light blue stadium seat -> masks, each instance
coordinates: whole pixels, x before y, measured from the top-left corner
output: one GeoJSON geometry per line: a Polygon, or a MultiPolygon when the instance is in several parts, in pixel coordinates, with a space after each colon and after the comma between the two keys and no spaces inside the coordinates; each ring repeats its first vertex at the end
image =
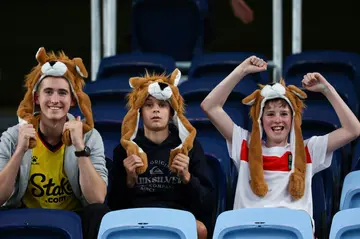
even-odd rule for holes
{"type": "Polygon", "coordinates": [[[279,239],[283,238],[289,239],[293,238],[302,239],[308,239],[313,237],[311,220],[309,215],[305,211],[297,210],[293,210],[285,208],[247,208],[245,209],[240,209],[227,211],[219,215],[215,227],[213,239],[233,239],[237,238],[246,239],[262,238],[270,239],[274,238],[279,239]]]}
{"type": "Polygon", "coordinates": [[[340,205],[340,210],[343,210],[351,208],[360,208],[360,171],[352,171],[345,177],[341,194],[340,205]]]}
{"type": "Polygon", "coordinates": [[[160,239],[180,239],[197,238],[196,221],[195,217],[189,212],[175,209],[155,208],[137,208],[133,209],[128,209],[113,211],[106,214],[103,218],[99,230],[98,239],[131,239],[135,238],[142,239],[151,239],[155,238],[160,239]]]}
{"type": "Polygon", "coordinates": [[[77,239],[82,238],[82,232],[81,219],[76,213],[62,210],[44,209],[15,209],[11,210],[0,210],[0,238],[5,239],[46,239],[50,238],[57,239],[77,239]]]}
{"type": "Polygon", "coordinates": [[[360,238],[360,208],[353,208],[351,209],[343,210],[336,213],[333,219],[330,232],[330,236],[329,239],[355,239],[360,238]]]}

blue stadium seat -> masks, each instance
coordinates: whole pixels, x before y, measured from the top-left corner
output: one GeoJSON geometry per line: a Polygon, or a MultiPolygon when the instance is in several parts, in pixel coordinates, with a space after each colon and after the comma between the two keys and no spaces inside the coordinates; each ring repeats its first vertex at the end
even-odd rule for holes
{"type": "Polygon", "coordinates": [[[177,61],[190,61],[194,55],[201,54],[203,47],[203,14],[200,9],[203,5],[202,1],[186,0],[174,0],[170,1],[164,0],[138,0],[133,2],[132,11],[132,39],[133,51],[159,53],[166,54],[173,57],[177,61]]]}
{"type": "Polygon", "coordinates": [[[313,209],[313,217],[315,224],[315,235],[319,238],[327,238],[328,232],[328,225],[327,208],[324,181],[321,173],[318,173],[313,176],[312,181],[312,187],[313,209]]]}
{"type": "Polygon", "coordinates": [[[190,123],[197,129],[197,134],[196,138],[201,144],[205,152],[213,155],[220,161],[223,168],[224,172],[228,175],[230,164],[230,160],[229,155],[227,150],[226,141],[213,125],[210,120],[203,119],[205,120],[190,120],[190,123]]]}
{"type": "Polygon", "coordinates": [[[113,211],[106,214],[103,218],[100,226],[98,239],[124,239],[137,238],[142,239],[159,238],[176,239],[197,238],[196,221],[195,217],[189,212],[175,209],[155,208],[138,208],[134,209],[129,209],[113,211]]]}
{"type": "Polygon", "coordinates": [[[49,209],[15,209],[11,210],[0,210],[0,234],[2,239],[13,239],[17,238],[26,239],[56,238],[67,239],[77,239],[82,238],[82,232],[81,219],[76,213],[68,211],[49,209]]]}
{"type": "Polygon", "coordinates": [[[221,213],[225,210],[226,204],[226,179],[226,175],[223,168],[221,164],[222,163],[215,155],[209,154],[205,152],[207,160],[211,167],[213,171],[213,177],[211,177],[214,181],[214,185],[216,185],[217,193],[217,207],[215,211],[215,218],[221,213]]]}
{"type": "MultiPolygon", "coordinates": [[[[183,95],[186,95],[195,92],[203,91],[208,93],[214,88],[244,60],[254,54],[250,53],[244,53],[240,52],[238,53],[216,53],[200,55],[194,58],[192,61],[188,76],[188,80],[182,83],[179,87],[183,95]]],[[[268,72],[262,72],[260,73],[247,75],[244,79],[237,84],[233,90],[233,92],[239,93],[243,97],[249,95],[258,88],[258,84],[265,84],[269,83],[268,72]]]]}
{"type": "Polygon", "coordinates": [[[287,83],[301,86],[301,81],[306,73],[311,72],[319,72],[330,82],[343,97],[345,101],[356,115],[358,115],[359,105],[358,101],[360,94],[359,67],[360,69],[360,56],[354,53],[349,52],[331,51],[309,51],[287,56],[284,63],[283,75],[287,83]]]}
{"type": "Polygon", "coordinates": [[[340,210],[343,210],[351,208],[359,208],[360,206],[360,171],[352,171],[345,177],[341,194],[340,206],[340,210]]]}
{"type": "MultiPolygon", "coordinates": [[[[94,121],[113,120],[118,121],[118,120],[122,121],[128,110],[126,107],[127,102],[125,97],[127,96],[120,90],[110,90],[94,93],[90,93],[89,96],[91,100],[92,104],[92,109],[93,117],[94,121]]],[[[75,116],[79,115],[83,117],[83,116],[78,107],[72,107],[69,112],[75,116]]]]}
{"type": "MultiPolygon", "coordinates": [[[[182,86],[185,82],[179,86],[179,90],[182,95],[186,105],[185,113],[189,120],[196,119],[203,119],[208,120],[208,118],[204,111],[201,108],[201,103],[206,96],[210,92],[205,89],[201,89],[195,90],[191,92],[186,92],[181,91],[183,90],[182,86]]],[[[231,93],[223,107],[225,111],[236,124],[246,128],[248,121],[248,109],[241,101],[244,96],[234,92],[231,93]]]]}
{"type": "Polygon", "coordinates": [[[205,119],[203,120],[190,120],[191,124],[196,128],[197,132],[197,139],[201,144],[203,148],[206,153],[214,156],[219,162],[221,167],[224,174],[226,184],[226,188],[224,188],[226,195],[225,209],[229,209],[229,201],[231,202],[233,196],[231,193],[232,187],[231,180],[231,166],[232,162],[229,156],[227,148],[226,141],[223,137],[211,122],[211,121],[205,119]]]}
{"type": "MultiPolygon", "coordinates": [[[[179,89],[183,97],[186,98],[190,95],[202,93],[202,98],[200,102],[222,81],[224,77],[213,75],[215,76],[203,76],[196,78],[190,78],[186,81],[182,82],[179,86],[179,89]]],[[[257,83],[251,80],[245,80],[245,79],[235,86],[232,92],[232,95],[237,94],[239,95],[238,101],[241,103],[241,99],[249,95],[258,88],[257,83]]]]}
{"type": "Polygon", "coordinates": [[[208,231],[208,235],[212,234],[214,227],[216,219],[226,208],[227,185],[227,176],[225,173],[221,164],[221,160],[217,159],[215,155],[209,154],[205,152],[208,164],[209,164],[212,170],[211,176],[210,178],[216,190],[216,206],[212,212],[204,216],[201,220],[206,226],[208,231]]]}
{"type": "Polygon", "coordinates": [[[132,77],[141,76],[145,74],[146,70],[150,73],[165,73],[169,74],[176,68],[174,59],[169,56],[156,53],[133,53],[129,54],[121,54],[109,57],[103,58],[100,64],[97,75],[96,81],[87,83],[84,89],[86,93],[90,94],[95,93],[112,91],[114,90],[118,92],[128,93],[131,89],[129,83],[129,79],[132,77]]]}
{"type": "Polygon", "coordinates": [[[230,173],[228,190],[228,194],[226,206],[227,206],[227,210],[232,210],[234,207],[234,202],[236,193],[236,189],[238,180],[238,171],[234,163],[231,158],[230,167],[230,173]]]}
{"type": "Polygon", "coordinates": [[[330,235],[329,239],[356,239],[360,237],[360,208],[352,208],[354,209],[349,209],[340,211],[336,213],[333,219],[331,226],[330,235]]]}
{"type": "Polygon", "coordinates": [[[351,170],[353,171],[360,170],[360,140],[358,139],[357,138],[356,142],[352,158],[352,163],[351,170]]]}
{"type": "MultiPolygon", "coordinates": [[[[308,97],[305,101],[306,107],[303,114],[303,122],[307,121],[310,122],[320,122],[315,125],[319,126],[319,130],[325,132],[322,134],[328,133],[336,129],[341,127],[340,121],[334,109],[326,98],[320,93],[305,91],[308,97]],[[321,121],[321,127],[319,124],[321,121]]],[[[348,154],[349,156],[351,152],[351,144],[347,144],[340,150],[342,153],[342,159],[346,159],[348,154]]],[[[350,162],[344,160],[341,164],[342,173],[346,173],[350,168],[350,162]]],[[[315,134],[318,135],[323,135],[321,134],[315,134]]]]}
{"type": "MultiPolygon", "coordinates": [[[[344,161],[344,153],[342,149],[337,149],[333,154],[332,163],[329,168],[326,169],[320,173],[322,175],[325,187],[325,195],[327,207],[328,219],[329,222],[334,213],[338,210],[338,206],[340,202],[340,191],[342,174],[343,170],[344,161]]],[[[302,123],[302,130],[303,138],[308,139],[313,136],[320,136],[325,135],[331,132],[336,129],[334,125],[328,124],[330,123],[314,120],[304,119],[302,123]]]]}
{"type": "Polygon", "coordinates": [[[306,98],[304,102],[306,106],[303,113],[303,120],[310,120],[328,123],[330,126],[328,127],[338,128],[341,126],[340,122],[335,111],[327,99],[321,93],[306,91],[308,90],[304,90],[304,91],[307,95],[307,100],[306,98]]]}
{"type": "Polygon", "coordinates": [[[279,239],[284,238],[288,239],[293,238],[312,238],[312,226],[310,217],[305,211],[299,210],[293,210],[285,208],[248,208],[244,209],[240,209],[227,211],[220,214],[216,222],[213,239],[231,239],[240,238],[244,239],[263,238],[275,238],[279,239]]]}
{"type": "MultiPolygon", "coordinates": [[[[196,56],[192,60],[190,69],[188,74],[190,79],[195,79],[206,76],[216,76],[222,80],[229,74],[241,63],[250,56],[255,55],[267,61],[266,57],[262,55],[257,53],[247,52],[219,52],[215,53],[208,53],[196,56]]],[[[269,83],[269,79],[268,72],[260,72],[262,73],[252,74],[246,76],[243,81],[247,83],[253,82],[256,84],[260,83],[265,84],[269,83]]]]}
{"type": "Polygon", "coordinates": [[[112,160],[113,160],[113,151],[118,144],[120,143],[121,133],[121,121],[108,121],[105,120],[101,121],[95,121],[95,129],[97,129],[102,137],[104,145],[105,152],[105,156],[112,160]]]}

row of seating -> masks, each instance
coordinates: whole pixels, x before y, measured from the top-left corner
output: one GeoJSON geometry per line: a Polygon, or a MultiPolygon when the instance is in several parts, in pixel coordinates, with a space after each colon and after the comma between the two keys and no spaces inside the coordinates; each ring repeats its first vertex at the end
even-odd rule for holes
{"type": "MultiPolygon", "coordinates": [[[[313,237],[313,229],[311,219],[305,211],[282,208],[249,208],[226,211],[217,216],[214,233],[212,239],[258,238],[301,239],[313,237]]],[[[161,238],[172,239],[197,238],[196,225],[196,219],[190,212],[172,209],[156,208],[138,208],[136,209],[127,209],[109,212],[103,217],[98,234],[99,239],[161,238]]],[[[1,238],[7,239],[20,238],[26,239],[33,238],[51,238],[78,239],[82,238],[82,230],[80,217],[75,212],[47,209],[19,209],[0,212],[0,230],[1,238]]],[[[331,225],[330,239],[347,239],[358,238],[360,234],[360,208],[357,207],[340,211],[336,213],[331,225]]]]}
{"type": "MultiPolygon", "coordinates": [[[[359,76],[360,56],[353,53],[321,51],[319,52],[305,52],[289,56],[285,60],[283,76],[287,83],[301,87],[301,80],[306,73],[316,71],[324,75],[329,82],[335,87],[341,96],[356,115],[359,115],[359,109],[358,102],[360,98],[359,88],[359,76]]],[[[142,75],[145,73],[145,69],[150,72],[162,73],[164,72],[171,73],[176,67],[175,60],[168,56],[155,53],[135,53],[131,54],[121,54],[103,59],[100,65],[96,81],[87,83],[85,90],[90,96],[98,100],[102,97],[118,96],[118,115],[123,117],[126,111],[122,107],[122,97],[131,90],[128,82],[130,77],[142,75]]],[[[238,65],[245,59],[251,55],[258,55],[266,60],[265,57],[255,53],[240,53],[214,53],[197,56],[193,59],[187,76],[188,80],[182,82],[179,86],[180,91],[185,100],[190,100],[199,95],[203,95],[211,90],[223,79],[238,65]]],[[[331,106],[321,94],[308,92],[308,98],[305,103],[309,106],[304,115],[305,118],[321,120],[336,127],[341,125],[334,111],[331,106]]],[[[256,89],[258,84],[265,84],[269,82],[269,75],[267,71],[261,73],[249,75],[234,88],[232,96],[239,101],[245,96],[249,95],[256,89]]],[[[196,110],[188,109],[189,112],[199,112],[196,110]]]]}

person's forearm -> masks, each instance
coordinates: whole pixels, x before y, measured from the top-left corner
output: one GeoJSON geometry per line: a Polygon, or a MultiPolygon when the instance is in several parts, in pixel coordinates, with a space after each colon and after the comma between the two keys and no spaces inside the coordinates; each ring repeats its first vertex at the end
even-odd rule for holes
{"type": "Polygon", "coordinates": [[[4,168],[0,173],[0,206],[4,204],[10,197],[13,192],[20,165],[22,161],[24,154],[25,153],[18,150],[15,151],[15,152],[8,162],[4,168]]]}
{"type": "Polygon", "coordinates": [[[232,91],[233,89],[244,77],[246,75],[242,69],[241,66],[239,66],[234,70],[221,82],[213,89],[203,101],[201,104],[202,109],[206,112],[210,111],[214,108],[219,107],[223,107],[228,97],[232,91]]]}
{"type": "Polygon", "coordinates": [[[89,204],[96,203],[103,203],[105,199],[107,191],[106,184],[104,181],[95,169],[89,157],[79,157],[78,159],[78,163],[80,175],[80,186],[83,194],[85,198],[89,204]]]}
{"type": "Polygon", "coordinates": [[[346,104],[340,96],[336,91],[333,86],[329,85],[323,92],[323,93],[329,101],[333,107],[341,123],[342,128],[346,129],[349,133],[353,134],[354,138],[358,137],[360,133],[360,125],[359,121],[348,106],[346,104]]]}

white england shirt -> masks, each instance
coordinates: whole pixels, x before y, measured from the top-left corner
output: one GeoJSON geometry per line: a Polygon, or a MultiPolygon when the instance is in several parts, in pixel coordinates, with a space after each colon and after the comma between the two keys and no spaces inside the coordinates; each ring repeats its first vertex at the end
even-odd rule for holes
{"type": "Polygon", "coordinates": [[[232,139],[232,143],[227,142],[229,154],[237,168],[238,172],[238,177],[234,205],[234,209],[245,208],[280,207],[284,207],[292,209],[305,210],[313,218],[312,192],[311,188],[312,176],[318,172],[325,169],[331,165],[332,153],[327,153],[328,135],[320,136],[314,136],[304,142],[306,153],[307,167],[306,165],[305,191],[304,196],[298,200],[293,200],[288,191],[289,178],[291,174],[288,163],[288,157],[291,153],[289,144],[283,147],[274,147],[268,148],[263,143],[262,147],[263,159],[264,177],[268,185],[268,192],[262,199],[252,192],[250,185],[250,177],[248,163],[248,143],[250,135],[248,131],[234,124],[232,139]]]}

